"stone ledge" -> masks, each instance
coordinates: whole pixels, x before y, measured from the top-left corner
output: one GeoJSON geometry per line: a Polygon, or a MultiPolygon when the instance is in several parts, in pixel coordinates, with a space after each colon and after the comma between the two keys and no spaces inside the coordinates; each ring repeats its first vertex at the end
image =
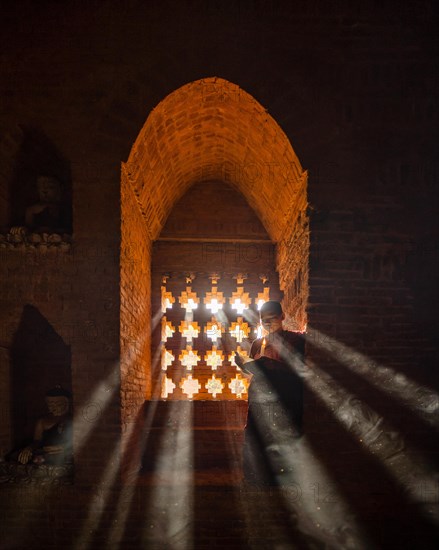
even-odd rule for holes
{"type": "Polygon", "coordinates": [[[62,234],[54,233],[23,233],[15,234],[8,232],[10,233],[0,233],[0,249],[15,250],[38,250],[42,252],[55,249],[63,252],[67,252],[71,250],[72,236],[66,233],[62,234]]]}
{"type": "Polygon", "coordinates": [[[14,463],[2,462],[0,465],[0,484],[10,483],[19,484],[34,484],[38,485],[57,484],[73,484],[73,479],[74,469],[73,464],[55,465],[18,464],[14,463]]]}

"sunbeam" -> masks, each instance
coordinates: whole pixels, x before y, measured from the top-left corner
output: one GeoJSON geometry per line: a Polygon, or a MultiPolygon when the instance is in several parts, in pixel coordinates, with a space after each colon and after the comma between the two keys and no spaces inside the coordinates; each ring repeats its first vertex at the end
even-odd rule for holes
{"type": "Polygon", "coordinates": [[[156,544],[161,543],[173,550],[189,550],[193,548],[194,465],[193,446],[193,403],[189,401],[171,402],[167,404],[168,419],[164,427],[159,448],[155,451],[155,465],[152,477],[152,485],[146,507],[143,535],[143,544],[148,545],[151,541],[156,544]]]}
{"type": "Polygon", "coordinates": [[[432,425],[439,427],[439,394],[431,389],[413,381],[404,374],[398,372],[388,366],[384,366],[358,351],[315,329],[307,327],[307,338],[311,344],[322,350],[354,372],[363,377],[367,377],[369,383],[377,385],[379,389],[398,399],[411,410],[422,415],[422,418],[432,425]]]}
{"type": "MultiPolygon", "coordinates": [[[[138,477],[138,472],[134,472],[134,478],[130,479],[128,483],[123,479],[123,484],[119,491],[117,502],[115,518],[109,531],[107,542],[107,547],[113,549],[119,548],[119,545],[124,533],[126,524],[138,477]]],[[[127,431],[124,435],[123,443],[121,451],[122,460],[126,458],[127,448],[136,427],[135,423],[131,423],[128,427],[127,431]]],[[[143,451],[145,442],[145,438],[141,436],[141,443],[136,451],[140,456],[143,451]]]]}
{"type": "Polygon", "coordinates": [[[84,403],[77,405],[74,417],[74,433],[75,435],[74,448],[75,453],[78,453],[88,440],[95,425],[94,421],[98,419],[104,412],[116,392],[119,388],[119,364],[116,364],[111,371],[107,378],[99,382],[84,403]]]}
{"type": "Polygon", "coordinates": [[[367,404],[362,402],[355,396],[336,383],[331,376],[315,365],[308,370],[305,380],[311,390],[317,394],[327,406],[337,420],[346,430],[354,435],[356,439],[368,452],[373,454],[384,466],[388,472],[396,482],[429,519],[439,522],[439,513],[425,499],[425,493],[433,494],[437,491],[438,475],[428,459],[415,449],[408,446],[404,441],[403,435],[392,429],[387,420],[378,416],[367,404]],[[404,475],[397,474],[404,471],[404,475]]]}
{"type": "Polygon", "coordinates": [[[90,541],[99,525],[102,515],[108,503],[109,497],[120,463],[120,452],[117,445],[110,458],[109,458],[103,474],[99,482],[96,487],[96,492],[90,496],[90,502],[87,517],[82,527],[77,540],[74,545],[75,550],[86,550],[90,546],[90,541]]]}

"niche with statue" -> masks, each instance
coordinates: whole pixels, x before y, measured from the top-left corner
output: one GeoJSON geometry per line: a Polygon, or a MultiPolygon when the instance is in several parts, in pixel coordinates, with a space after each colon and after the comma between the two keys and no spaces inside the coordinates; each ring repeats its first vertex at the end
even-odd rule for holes
{"type": "Polygon", "coordinates": [[[58,481],[71,480],[73,473],[73,450],[72,437],[73,419],[71,385],[71,359],[70,348],[63,340],[37,308],[31,305],[26,305],[12,343],[10,354],[9,376],[11,389],[8,434],[8,448],[3,450],[0,463],[0,482],[23,481],[27,483],[51,480],[58,481]]]}
{"type": "Polygon", "coordinates": [[[46,249],[48,247],[56,247],[68,250],[70,246],[72,231],[72,211],[71,180],[69,163],[42,131],[34,128],[19,128],[15,134],[15,150],[10,152],[13,162],[13,167],[10,171],[8,181],[2,180],[1,184],[6,202],[0,212],[0,248],[21,248],[25,247],[46,249]]]}

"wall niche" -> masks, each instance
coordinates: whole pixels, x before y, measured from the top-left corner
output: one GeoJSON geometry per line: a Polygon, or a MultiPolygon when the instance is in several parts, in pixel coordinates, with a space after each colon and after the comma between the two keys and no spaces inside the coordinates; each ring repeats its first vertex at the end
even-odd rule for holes
{"type": "Polygon", "coordinates": [[[0,154],[6,168],[0,179],[1,197],[0,220],[0,247],[13,249],[26,247],[37,248],[57,247],[68,249],[73,229],[72,222],[72,189],[70,164],[56,146],[42,130],[35,127],[18,126],[0,143],[0,154]]]}

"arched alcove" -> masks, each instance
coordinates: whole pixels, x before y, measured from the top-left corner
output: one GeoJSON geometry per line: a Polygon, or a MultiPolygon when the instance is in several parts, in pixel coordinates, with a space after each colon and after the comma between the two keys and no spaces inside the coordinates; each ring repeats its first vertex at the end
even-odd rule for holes
{"type": "Polygon", "coordinates": [[[275,248],[262,224],[241,193],[229,184],[219,181],[206,181],[192,186],[174,206],[158,239],[154,242],[152,251],[151,300],[154,319],[162,310],[162,319],[152,330],[152,395],[170,401],[192,399],[196,401],[234,401],[247,399],[247,383],[235,366],[234,351],[245,353],[248,342],[254,339],[259,327],[258,300],[280,300],[282,296],[275,267],[275,248]],[[184,300],[189,286],[198,302],[195,310],[187,311],[184,300]],[[247,304],[245,308],[238,307],[243,302],[247,304]]]}
{"type": "MultiPolygon", "coordinates": [[[[5,169],[0,177],[0,231],[5,234],[14,226],[26,226],[26,209],[40,201],[38,186],[38,178],[43,177],[54,179],[58,182],[60,190],[59,209],[60,222],[65,232],[69,234],[72,232],[72,184],[70,163],[64,156],[56,145],[41,128],[23,125],[17,125],[8,131],[0,142],[0,158],[5,165],[5,169]]],[[[28,226],[28,229],[39,232],[38,228],[28,226]]]]}
{"type": "Polygon", "coordinates": [[[283,303],[289,327],[303,329],[306,323],[309,236],[307,213],[307,174],[302,168],[287,137],[277,123],[255,99],[236,85],[219,78],[207,78],[190,83],[168,95],[151,113],[132,148],[128,161],[122,165],[121,198],[121,368],[122,422],[126,425],[137,413],[145,398],[151,398],[151,331],[157,321],[151,308],[151,266],[152,244],[157,240],[174,205],[195,184],[210,181],[224,182],[241,193],[262,223],[276,250],[275,266],[279,276],[279,283],[284,296],[283,303]]]}
{"type": "Polygon", "coordinates": [[[27,304],[23,309],[19,325],[14,335],[10,352],[12,401],[11,405],[12,419],[12,435],[11,439],[14,447],[23,446],[33,439],[35,425],[38,419],[47,413],[45,399],[46,391],[58,385],[70,391],[72,386],[71,361],[71,353],[70,348],[59,335],[48,321],[35,306],[27,304]]]}

